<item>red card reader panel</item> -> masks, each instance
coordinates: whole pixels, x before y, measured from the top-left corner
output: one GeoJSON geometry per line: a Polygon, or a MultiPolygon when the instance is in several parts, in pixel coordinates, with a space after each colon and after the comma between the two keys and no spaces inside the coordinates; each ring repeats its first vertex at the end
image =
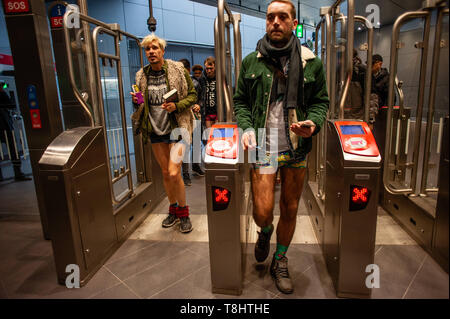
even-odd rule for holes
{"type": "Polygon", "coordinates": [[[352,121],[337,121],[335,123],[344,152],[357,155],[375,157],[380,155],[379,151],[375,140],[371,131],[369,127],[366,122],[352,121]]]}
{"type": "Polygon", "coordinates": [[[239,140],[238,129],[236,124],[217,124],[212,126],[206,148],[206,154],[210,156],[219,157],[217,158],[236,159],[237,157],[237,153],[239,140]]]}

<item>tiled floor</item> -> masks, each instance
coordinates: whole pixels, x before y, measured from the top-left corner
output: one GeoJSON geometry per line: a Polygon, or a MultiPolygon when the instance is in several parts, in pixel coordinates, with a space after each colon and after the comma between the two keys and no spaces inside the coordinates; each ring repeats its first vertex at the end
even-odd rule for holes
{"type": "MultiPolygon", "coordinates": [[[[194,228],[191,234],[180,234],[176,228],[164,229],[160,226],[169,203],[164,200],[85,286],[79,289],[69,289],[57,283],[51,243],[43,239],[33,191],[33,182],[14,183],[10,182],[0,182],[0,252],[2,260],[0,264],[0,298],[150,298],[154,299],[165,298],[236,298],[236,296],[213,294],[211,290],[207,220],[204,210],[204,178],[193,178],[193,186],[187,188],[187,197],[193,213],[191,217],[194,228]]],[[[380,288],[373,289],[372,298],[449,298],[449,277],[431,257],[421,248],[380,208],[378,219],[375,262],[380,268],[380,288]]],[[[301,201],[296,232],[288,252],[290,272],[295,288],[294,295],[284,295],[278,292],[268,272],[270,257],[264,264],[256,264],[252,252],[256,238],[256,225],[251,224],[243,295],[237,298],[262,299],[285,298],[337,298],[321,252],[304,205],[301,201]]],[[[272,252],[275,246],[275,235],[272,239],[272,252]]],[[[279,218],[275,210],[275,224],[279,218]]]]}

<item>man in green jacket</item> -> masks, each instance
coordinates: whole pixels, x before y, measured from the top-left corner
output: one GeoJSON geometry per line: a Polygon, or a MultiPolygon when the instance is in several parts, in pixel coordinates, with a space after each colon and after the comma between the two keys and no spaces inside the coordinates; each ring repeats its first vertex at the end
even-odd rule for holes
{"type": "Polygon", "coordinates": [[[323,66],[321,62],[308,48],[302,47],[292,31],[296,29],[297,23],[295,7],[290,0],[275,0],[269,4],[266,17],[266,34],[258,43],[256,52],[249,54],[243,61],[234,99],[235,111],[239,126],[244,130],[242,141],[244,149],[259,149],[258,157],[251,174],[253,199],[253,214],[255,222],[261,228],[255,248],[255,257],[258,262],[266,261],[270,248],[270,239],[274,229],[273,223],[274,194],[276,174],[279,168],[281,175],[280,218],[277,227],[277,248],[272,260],[270,271],[278,289],[284,293],[293,293],[293,285],[288,272],[286,252],[294,234],[299,200],[301,196],[306,169],[306,156],[311,150],[312,144],[311,137],[318,133],[326,118],[329,102],[323,66]]]}

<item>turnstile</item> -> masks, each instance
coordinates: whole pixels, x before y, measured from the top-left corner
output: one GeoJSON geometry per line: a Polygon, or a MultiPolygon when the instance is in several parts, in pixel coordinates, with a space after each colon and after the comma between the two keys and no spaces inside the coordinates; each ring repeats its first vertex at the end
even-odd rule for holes
{"type": "Polygon", "coordinates": [[[327,174],[325,189],[325,207],[323,243],[323,249],[328,269],[333,281],[338,297],[363,298],[370,298],[371,290],[366,284],[367,275],[366,268],[374,262],[375,239],[376,234],[377,212],[381,158],[374,138],[369,127],[365,122],[355,121],[328,121],[327,132],[327,154],[334,154],[327,158],[326,166],[327,174]]]}
{"type": "Polygon", "coordinates": [[[80,273],[80,286],[84,285],[103,264],[108,257],[113,253],[117,239],[110,188],[108,183],[109,179],[104,135],[101,127],[80,127],[62,133],[49,145],[39,162],[40,176],[44,191],[45,202],[47,206],[49,225],[49,232],[51,236],[58,280],[63,285],[67,276],[66,269],[67,265],[78,265],[80,273]]]}
{"type": "Polygon", "coordinates": [[[249,221],[249,216],[247,212],[251,210],[250,183],[248,177],[248,171],[242,160],[240,162],[240,142],[238,129],[236,124],[215,124],[211,129],[205,153],[206,192],[211,276],[212,292],[216,293],[238,295],[242,293],[246,261],[246,255],[249,221]]]}

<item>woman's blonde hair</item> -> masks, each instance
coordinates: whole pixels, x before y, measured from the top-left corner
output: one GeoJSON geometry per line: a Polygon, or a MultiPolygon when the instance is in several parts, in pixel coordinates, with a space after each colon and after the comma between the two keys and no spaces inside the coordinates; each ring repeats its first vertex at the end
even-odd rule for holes
{"type": "Polygon", "coordinates": [[[147,36],[142,40],[141,45],[145,50],[145,47],[155,41],[157,41],[159,45],[159,47],[163,50],[165,50],[167,44],[165,40],[161,38],[160,38],[153,33],[151,33],[151,34],[147,36]]]}

